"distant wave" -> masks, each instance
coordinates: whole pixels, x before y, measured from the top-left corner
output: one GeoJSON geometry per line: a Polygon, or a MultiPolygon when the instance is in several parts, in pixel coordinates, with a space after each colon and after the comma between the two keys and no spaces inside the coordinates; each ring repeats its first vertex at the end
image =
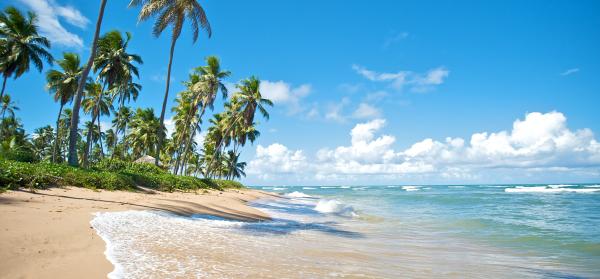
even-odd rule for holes
{"type": "Polygon", "coordinates": [[[421,189],[417,186],[402,186],[401,188],[406,191],[418,191],[421,189]]]}
{"type": "Polygon", "coordinates": [[[334,214],[351,217],[355,217],[358,216],[354,211],[352,207],[342,203],[336,200],[329,200],[323,199],[318,202],[314,209],[319,212],[329,214],[334,214]]]}
{"type": "Polygon", "coordinates": [[[319,188],[324,189],[330,189],[337,188],[339,187],[327,186],[322,186],[319,188]]]}
{"type": "Polygon", "coordinates": [[[388,188],[398,188],[401,186],[385,186],[388,188]]]}
{"type": "Polygon", "coordinates": [[[301,189],[309,189],[307,190],[317,189],[314,187],[304,187],[301,189]]]}
{"type": "Polygon", "coordinates": [[[279,187],[275,187],[273,188],[271,189],[273,190],[277,190],[275,191],[281,190],[285,190],[288,188],[279,187]]]}
{"type": "Polygon", "coordinates": [[[513,188],[505,188],[504,191],[511,193],[563,193],[567,192],[580,193],[589,193],[596,192],[600,191],[600,189],[592,189],[570,188],[553,187],[539,186],[517,186],[513,188]]]}
{"type": "Polygon", "coordinates": [[[600,185],[587,185],[583,187],[592,188],[600,188],[600,185]]]}
{"type": "Polygon", "coordinates": [[[465,186],[448,186],[448,188],[465,188],[465,186]]]}
{"type": "Polygon", "coordinates": [[[349,186],[342,186],[339,188],[345,189],[352,188],[349,186]]]}
{"type": "Polygon", "coordinates": [[[295,192],[285,194],[284,196],[292,198],[308,198],[313,197],[309,195],[298,191],[293,191],[295,192]]]}
{"type": "Polygon", "coordinates": [[[575,186],[577,185],[567,184],[549,184],[548,187],[553,188],[557,188],[568,187],[575,186]]]}

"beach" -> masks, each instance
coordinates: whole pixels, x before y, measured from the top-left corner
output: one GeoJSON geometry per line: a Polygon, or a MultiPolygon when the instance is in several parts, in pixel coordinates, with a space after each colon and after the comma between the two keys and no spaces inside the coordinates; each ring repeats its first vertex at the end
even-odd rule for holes
{"type": "Polygon", "coordinates": [[[225,218],[248,221],[268,220],[269,216],[258,210],[246,205],[246,202],[259,198],[268,197],[272,195],[262,191],[244,189],[240,190],[210,191],[194,193],[176,192],[172,193],[158,192],[94,191],[82,188],[53,188],[46,190],[37,190],[31,193],[27,190],[11,191],[0,194],[0,260],[0,278],[105,278],[114,268],[105,256],[106,244],[89,223],[97,212],[105,212],[135,210],[146,210],[161,211],[185,216],[195,214],[208,214],[225,218]]]}

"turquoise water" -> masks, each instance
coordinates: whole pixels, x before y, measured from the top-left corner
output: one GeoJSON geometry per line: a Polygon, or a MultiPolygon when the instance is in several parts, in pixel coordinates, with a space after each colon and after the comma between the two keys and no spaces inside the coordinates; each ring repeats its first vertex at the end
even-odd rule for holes
{"type": "MultiPolygon", "coordinates": [[[[465,243],[479,247],[488,254],[510,255],[510,262],[504,264],[500,259],[497,264],[515,265],[514,272],[526,272],[531,267],[531,275],[566,277],[600,277],[600,184],[543,185],[488,185],[414,186],[367,186],[309,187],[305,186],[287,187],[256,187],[260,189],[282,193],[295,193],[290,196],[302,196],[301,193],[322,199],[334,199],[352,209],[355,219],[365,220],[363,227],[367,227],[367,236],[392,243],[397,235],[412,235],[417,243],[443,239],[438,245],[451,247],[454,243],[465,243]]],[[[460,257],[460,251],[456,251],[456,257],[460,257]]],[[[360,224],[354,224],[359,229],[360,224]]]]}
{"type": "Polygon", "coordinates": [[[399,186],[335,186],[255,187],[259,189],[280,193],[284,198],[253,201],[250,205],[269,214],[274,220],[256,223],[226,220],[204,215],[185,217],[154,211],[99,212],[90,223],[107,244],[106,256],[116,266],[109,278],[444,278],[600,278],[600,185],[580,185],[503,185],[399,186]]]}

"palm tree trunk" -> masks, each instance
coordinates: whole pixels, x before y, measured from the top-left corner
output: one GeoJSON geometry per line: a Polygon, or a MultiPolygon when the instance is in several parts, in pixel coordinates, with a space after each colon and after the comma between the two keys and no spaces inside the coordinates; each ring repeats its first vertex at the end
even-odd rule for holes
{"type": "Polygon", "coordinates": [[[105,157],[103,147],[102,139],[101,128],[100,118],[100,114],[99,112],[97,117],[98,119],[98,125],[99,139],[101,151],[101,157],[103,158],[105,157]]]}
{"type": "Polygon", "coordinates": [[[90,54],[88,61],[81,75],[75,96],[69,134],[69,148],[68,163],[72,166],[78,166],[77,149],[77,142],[79,118],[79,113],[83,92],[84,87],[86,83],[88,75],[92,66],[94,57],[96,56],[97,43],[102,23],[102,21],[107,0],[101,0],[100,8],[90,54]]]}
{"type": "Polygon", "coordinates": [[[127,133],[127,126],[126,122],[124,127],[123,134],[123,160],[127,154],[128,156],[128,148],[127,133]]]}
{"type": "Polygon", "coordinates": [[[64,104],[61,102],[59,111],[56,123],[56,135],[53,146],[52,157],[52,162],[55,163],[56,163],[56,159],[57,151],[59,144],[59,134],[60,116],[61,116],[64,104]]]}
{"type": "Polygon", "coordinates": [[[170,82],[171,70],[174,51],[175,45],[177,38],[174,37],[171,44],[169,58],[168,69],[166,81],[166,86],[164,98],[162,106],[161,114],[160,119],[160,126],[158,132],[158,140],[155,161],[155,165],[159,166],[158,165],[160,158],[160,154],[164,140],[163,136],[164,126],[164,120],[166,108],[168,97],[170,82]]]}
{"type": "MultiPolygon", "coordinates": [[[[187,163],[187,160],[190,149],[190,147],[193,141],[198,123],[197,123],[192,126],[192,131],[190,134],[190,136],[185,146],[185,149],[183,159],[184,164],[183,162],[184,167],[187,163]]],[[[206,107],[203,103],[200,113],[200,114],[198,118],[198,122],[201,122],[201,120],[205,112],[206,107]]]]}
{"type": "Polygon", "coordinates": [[[2,88],[0,94],[0,101],[3,98],[5,90],[7,80],[8,76],[6,75],[4,75],[3,80],[2,88]]]}
{"type": "Polygon", "coordinates": [[[91,126],[89,127],[87,137],[85,148],[83,156],[83,166],[86,167],[87,167],[88,159],[90,151],[90,144],[92,140],[92,137],[93,127],[96,119],[95,114],[92,118],[91,126]]]}

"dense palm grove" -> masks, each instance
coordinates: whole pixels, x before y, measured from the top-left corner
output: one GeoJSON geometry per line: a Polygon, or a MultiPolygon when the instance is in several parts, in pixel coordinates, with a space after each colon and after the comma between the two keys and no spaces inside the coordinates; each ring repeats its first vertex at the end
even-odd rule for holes
{"type": "Polygon", "coordinates": [[[37,32],[36,15],[31,12],[25,14],[13,7],[6,8],[0,15],[0,72],[2,76],[2,89],[0,97],[0,157],[18,161],[76,165],[87,169],[105,159],[133,161],[146,155],[156,157],[156,164],[176,174],[231,179],[243,177],[246,164],[239,160],[242,147],[255,141],[259,135],[255,118],[257,114],[269,119],[267,108],[274,104],[261,96],[259,78],[253,77],[240,81],[233,92],[229,92],[224,83],[231,73],[221,67],[219,59],[213,56],[207,57],[204,65],[195,68],[184,83],[186,89],[176,95],[175,105],[172,109],[174,128],[169,136],[164,123],[174,48],[186,20],[190,22],[195,42],[200,31],[205,31],[210,37],[211,29],[203,9],[196,0],[176,1],[131,1],[130,7],[142,6],[138,19],[147,20],[156,15],[153,33],[158,37],[167,27],[172,29],[169,62],[164,99],[161,111],[159,115],[151,108],[133,108],[132,104],[143,91],[138,81],[143,58],[127,50],[132,37],[130,33],[115,30],[99,34],[106,0],[102,0],[90,56],[86,64],[77,53],[63,53],[61,58],[50,55],[51,43],[37,32]],[[55,68],[45,71],[47,91],[59,106],[54,123],[35,129],[31,136],[26,133],[18,117],[19,111],[15,101],[19,94],[10,94],[10,82],[29,72],[31,66],[42,73],[45,66],[55,68]],[[213,114],[217,98],[224,98],[223,112],[213,114]],[[87,114],[91,120],[79,124],[79,113],[87,114]],[[204,142],[200,143],[196,141],[201,131],[205,132],[204,142]],[[111,119],[111,127],[101,127],[105,119],[111,119]]]}

